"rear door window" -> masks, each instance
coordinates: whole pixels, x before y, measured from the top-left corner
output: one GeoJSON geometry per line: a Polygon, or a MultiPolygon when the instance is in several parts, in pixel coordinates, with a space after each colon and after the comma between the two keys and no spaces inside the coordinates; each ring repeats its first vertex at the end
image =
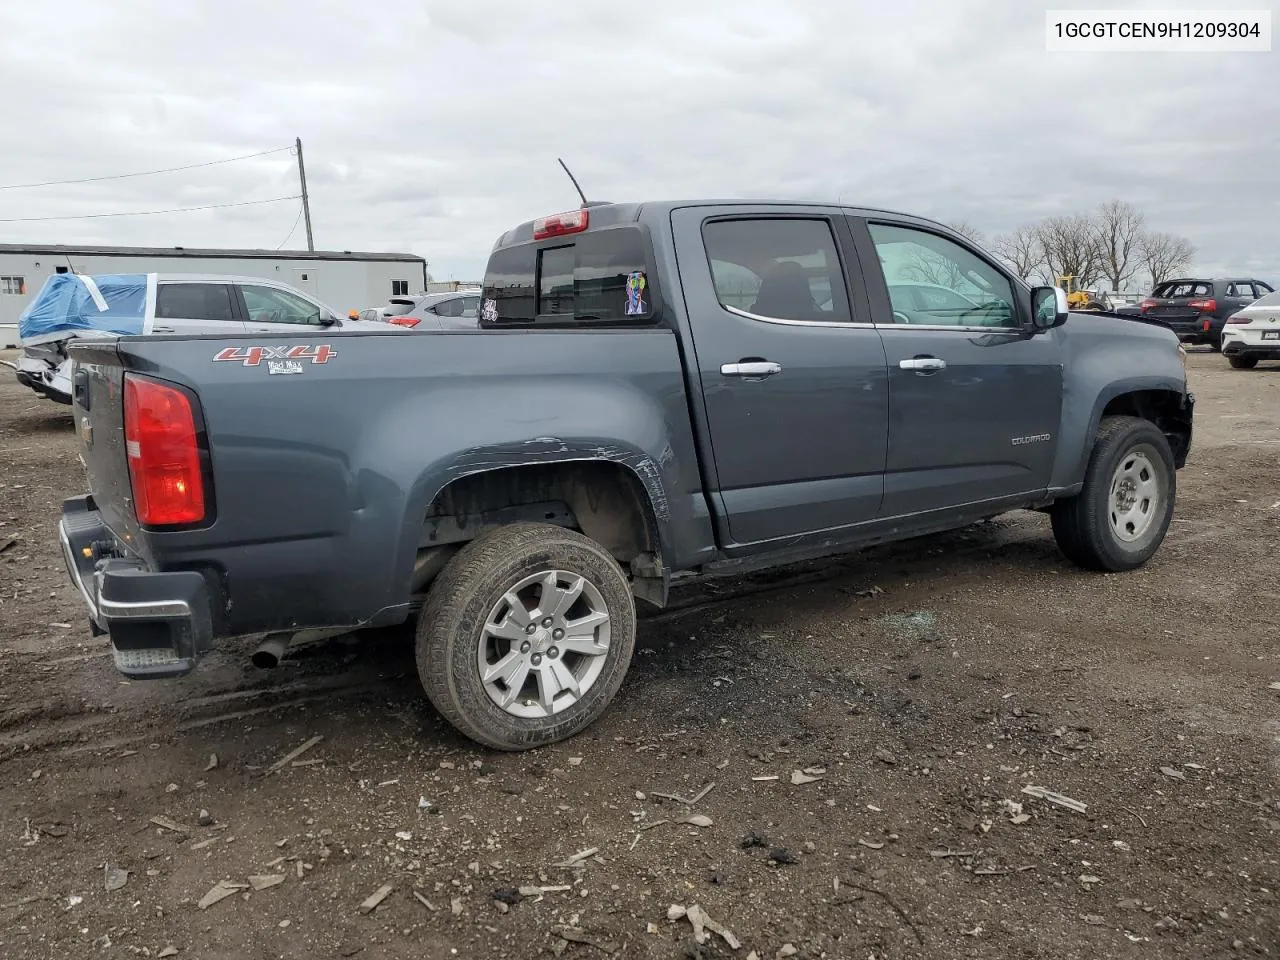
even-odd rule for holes
{"type": "Polygon", "coordinates": [[[155,319],[191,319],[211,321],[235,321],[229,285],[213,283],[162,283],[157,286],[155,319]]]}
{"type": "Polygon", "coordinates": [[[832,228],[828,220],[813,218],[716,219],[703,225],[703,237],[716,293],[722,307],[759,319],[810,322],[849,322],[851,318],[842,271],[832,228]]]}
{"type": "Polygon", "coordinates": [[[1256,299],[1257,295],[1254,291],[1254,285],[1250,282],[1236,282],[1229,285],[1226,293],[1227,297],[1246,298],[1250,300],[1256,299]]]}

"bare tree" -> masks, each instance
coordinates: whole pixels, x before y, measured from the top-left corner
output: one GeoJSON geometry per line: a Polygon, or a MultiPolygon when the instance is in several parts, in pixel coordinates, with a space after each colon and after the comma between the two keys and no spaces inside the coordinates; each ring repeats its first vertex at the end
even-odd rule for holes
{"type": "Polygon", "coordinates": [[[1045,264],[1053,281],[1060,276],[1074,277],[1076,289],[1087,289],[1102,275],[1096,220],[1088,214],[1049,217],[1035,226],[1035,233],[1044,253],[1045,264]]]}
{"type": "Polygon", "coordinates": [[[993,245],[993,252],[1002,260],[1023,280],[1029,282],[1037,271],[1045,265],[1045,256],[1044,249],[1036,229],[1031,227],[1019,227],[1011,233],[997,237],[993,245]]]}
{"type": "Polygon", "coordinates": [[[1140,266],[1145,220],[1144,215],[1129,203],[1121,200],[1112,200],[1101,205],[1097,213],[1095,227],[1100,274],[1110,281],[1112,292],[1117,291],[1134,276],[1140,266]]]}
{"type": "Polygon", "coordinates": [[[1140,246],[1140,260],[1150,274],[1153,287],[1177,273],[1185,271],[1189,266],[1195,254],[1195,247],[1189,240],[1169,233],[1151,232],[1142,235],[1140,246]]]}
{"type": "Polygon", "coordinates": [[[967,220],[960,219],[946,224],[952,230],[974,243],[982,246],[985,242],[984,234],[977,227],[967,220]]]}

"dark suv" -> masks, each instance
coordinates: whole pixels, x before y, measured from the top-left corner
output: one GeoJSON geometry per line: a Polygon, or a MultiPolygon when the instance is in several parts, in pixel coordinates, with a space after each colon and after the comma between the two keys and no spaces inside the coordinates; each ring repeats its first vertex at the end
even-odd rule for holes
{"type": "Polygon", "coordinates": [[[1216,351],[1221,349],[1222,330],[1228,318],[1257,299],[1275,291],[1269,284],[1255,279],[1198,279],[1180,278],[1158,284],[1150,296],[1139,304],[1139,313],[1168,324],[1183,343],[1208,344],[1216,351]]]}

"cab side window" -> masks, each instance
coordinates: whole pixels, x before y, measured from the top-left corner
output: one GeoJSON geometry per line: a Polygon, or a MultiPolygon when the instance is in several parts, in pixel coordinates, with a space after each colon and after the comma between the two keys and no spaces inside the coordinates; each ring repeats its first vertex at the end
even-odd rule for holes
{"type": "Polygon", "coordinates": [[[824,219],[772,218],[710,221],[703,226],[703,236],[717,298],[724,308],[760,319],[812,322],[849,322],[851,318],[836,243],[830,224],[824,219]]]}
{"type": "Polygon", "coordinates": [[[1004,274],[965,247],[945,237],[914,228],[872,223],[869,227],[889,294],[895,323],[938,326],[1017,328],[1019,324],[1012,284],[1004,274]]]}
{"type": "Polygon", "coordinates": [[[274,323],[317,324],[321,321],[319,308],[305,300],[287,292],[270,287],[246,285],[241,287],[249,321],[255,323],[274,323]]]}

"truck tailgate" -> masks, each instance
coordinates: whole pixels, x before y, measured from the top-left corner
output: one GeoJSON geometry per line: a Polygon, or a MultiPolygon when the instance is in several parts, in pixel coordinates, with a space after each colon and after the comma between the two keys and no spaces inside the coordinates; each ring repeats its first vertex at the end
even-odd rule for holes
{"type": "Polygon", "coordinates": [[[138,542],[139,529],[133,507],[123,423],[123,384],[124,370],[115,341],[95,342],[82,341],[76,344],[73,353],[75,367],[72,379],[73,413],[80,443],[80,454],[87,473],[89,492],[109,529],[126,544],[138,542]]]}

